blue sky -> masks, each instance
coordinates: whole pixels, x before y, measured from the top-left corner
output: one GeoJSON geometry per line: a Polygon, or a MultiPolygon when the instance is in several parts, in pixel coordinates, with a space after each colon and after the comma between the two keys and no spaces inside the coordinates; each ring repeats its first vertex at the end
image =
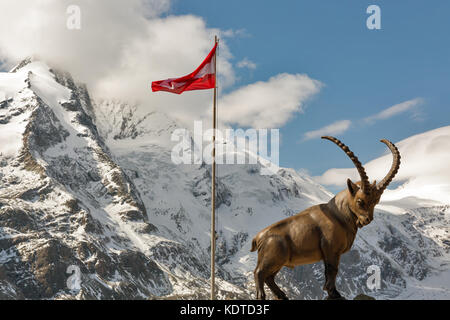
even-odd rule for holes
{"type": "Polygon", "coordinates": [[[235,87],[258,81],[266,81],[273,75],[283,72],[292,73],[305,73],[312,78],[321,81],[324,85],[320,92],[309,101],[303,113],[297,115],[281,128],[280,165],[297,169],[305,168],[313,175],[318,175],[332,167],[350,167],[351,163],[347,157],[328,142],[318,139],[302,140],[306,132],[321,128],[339,120],[350,120],[351,124],[346,132],[336,135],[350,146],[364,163],[385,153],[385,146],[378,141],[383,137],[395,142],[415,134],[450,124],[450,44],[448,40],[450,28],[450,2],[441,0],[432,2],[420,1],[333,1],[329,0],[313,1],[260,1],[175,0],[168,15],[192,14],[203,17],[210,28],[244,30],[244,36],[225,39],[234,57],[234,63],[247,58],[256,64],[256,70],[239,69],[239,79],[235,87]],[[362,119],[378,113],[390,107],[417,98],[421,101],[412,111],[406,111],[388,118],[368,123],[362,119]],[[376,3],[381,9],[381,30],[368,30],[366,26],[366,7],[376,3]]]}

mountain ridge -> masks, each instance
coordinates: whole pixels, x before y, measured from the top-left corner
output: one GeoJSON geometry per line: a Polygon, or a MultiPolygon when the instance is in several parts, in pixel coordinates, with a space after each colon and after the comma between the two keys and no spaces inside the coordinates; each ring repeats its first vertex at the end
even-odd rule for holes
{"type": "MultiPolygon", "coordinates": [[[[34,59],[29,59],[15,67],[13,72],[0,74],[0,91],[5,92],[5,100],[0,102],[0,132],[14,132],[8,143],[1,147],[0,172],[0,298],[99,299],[136,299],[207,298],[209,290],[209,256],[210,168],[204,163],[197,165],[174,165],[171,160],[171,133],[180,124],[160,113],[138,114],[136,106],[122,102],[105,100],[94,102],[85,86],[76,83],[68,73],[54,69],[34,59]],[[67,285],[67,268],[72,265],[79,266],[81,274],[81,290],[72,290],[67,285]]],[[[219,165],[218,170],[217,272],[219,298],[253,298],[253,271],[257,256],[249,252],[251,237],[264,226],[300,211],[313,204],[328,201],[333,195],[310,178],[291,169],[282,168],[273,176],[259,176],[260,163],[253,165],[219,165]]],[[[448,248],[445,243],[450,211],[448,205],[421,209],[403,209],[402,214],[392,214],[388,209],[378,210],[374,222],[359,233],[353,249],[343,257],[337,286],[348,296],[363,292],[381,299],[407,296],[409,282],[418,286],[439,269],[439,264],[448,263],[448,248]],[[373,264],[381,266],[382,288],[375,293],[366,287],[367,267],[373,264]]],[[[277,280],[288,292],[291,298],[322,299],[323,266],[319,264],[282,270],[277,280]]],[[[449,291],[436,290],[438,297],[449,297],[449,291]]]]}

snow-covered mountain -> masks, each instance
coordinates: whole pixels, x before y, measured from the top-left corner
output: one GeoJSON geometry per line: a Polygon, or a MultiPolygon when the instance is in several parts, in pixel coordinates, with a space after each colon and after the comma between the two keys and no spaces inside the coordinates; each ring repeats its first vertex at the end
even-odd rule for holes
{"type": "MultiPolygon", "coordinates": [[[[171,160],[171,133],[181,125],[160,112],[139,113],[135,106],[126,103],[106,100],[95,103],[84,86],[75,82],[69,74],[49,68],[45,63],[26,59],[10,72],[0,75],[0,298],[58,298],[139,299],[208,298],[209,287],[210,165],[175,165],[171,160]],[[78,266],[81,272],[80,290],[67,284],[69,266],[78,266]]],[[[417,208],[405,199],[388,205],[381,205],[372,224],[360,230],[352,250],[343,256],[337,285],[348,298],[362,292],[381,298],[450,298],[450,252],[450,205],[433,202],[430,206],[417,208]],[[369,265],[378,265],[381,271],[381,289],[373,291],[366,286],[369,265]]],[[[291,169],[280,169],[277,174],[269,176],[259,175],[262,165],[219,165],[217,187],[217,261],[219,298],[254,298],[253,270],[256,264],[256,254],[249,252],[251,239],[259,230],[276,221],[317,203],[328,201],[333,195],[307,176],[291,169]]],[[[295,299],[323,299],[323,265],[317,264],[282,270],[276,281],[295,299]]]]}

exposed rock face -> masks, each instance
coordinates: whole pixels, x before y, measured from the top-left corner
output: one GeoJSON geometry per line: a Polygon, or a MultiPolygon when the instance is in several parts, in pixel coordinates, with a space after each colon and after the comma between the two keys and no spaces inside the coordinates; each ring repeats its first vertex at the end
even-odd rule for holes
{"type": "MultiPolygon", "coordinates": [[[[3,157],[1,170],[2,184],[0,193],[1,259],[5,297],[42,298],[56,298],[74,295],[85,298],[141,298],[169,293],[170,283],[167,277],[155,262],[134,245],[129,235],[149,229],[146,210],[134,185],[120,167],[116,164],[94,125],[92,103],[85,87],[76,85],[69,74],[40,70],[26,73],[27,85],[15,95],[4,110],[3,119],[10,125],[19,117],[24,128],[16,156],[3,157]],[[70,265],[79,266],[84,279],[81,291],[74,293],[67,286],[67,270],[70,265]],[[47,94],[49,87],[55,89],[57,97],[47,94]]],[[[42,68],[40,64],[28,60],[15,69],[15,73],[25,73],[21,68],[42,68]]]]}
{"type": "MultiPolygon", "coordinates": [[[[14,132],[7,146],[0,146],[0,299],[208,299],[209,283],[209,242],[211,183],[210,167],[204,163],[196,165],[175,165],[171,160],[171,134],[180,124],[160,113],[139,114],[138,107],[115,101],[93,102],[85,86],[76,83],[68,73],[48,68],[45,64],[28,59],[20,63],[9,75],[8,85],[0,82],[0,91],[13,82],[15,92],[0,102],[0,134],[14,132]],[[69,278],[79,275],[80,289],[68,285],[69,278]],[[70,271],[70,266],[79,268],[79,273],[70,271]]],[[[220,298],[253,298],[254,288],[252,271],[256,263],[256,255],[249,252],[251,239],[263,227],[314,204],[328,201],[332,195],[309,178],[290,169],[282,169],[274,176],[260,176],[261,164],[253,165],[222,165],[218,167],[217,196],[217,260],[218,292],[220,298]]],[[[449,263],[450,206],[419,208],[395,215],[378,209],[374,222],[359,232],[352,250],[342,257],[338,286],[347,297],[362,293],[379,298],[395,298],[411,284],[417,285],[428,279],[449,263]],[[381,272],[381,288],[375,292],[367,288],[367,267],[377,265],[381,272]]],[[[276,281],[295,299],[324,299],[322,263],[292,269],[283,269],[276,281]]]]}

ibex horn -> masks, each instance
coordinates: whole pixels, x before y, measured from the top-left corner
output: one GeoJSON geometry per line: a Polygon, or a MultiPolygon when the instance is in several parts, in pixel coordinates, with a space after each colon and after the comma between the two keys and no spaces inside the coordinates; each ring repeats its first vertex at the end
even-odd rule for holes
{"type": "Polygon", "coordinates": [[[343,151],[347,154],[354,164],[361,178],[361,187],[364,193],[369,193],[370,187],[370,185],[369,180],[364,168],[361,163],[358,159],[354,154],[346,145],[336,138],[329,136],[322,136],[322,139],[326,139],[331,141],[338,145],[343,151]]]}
{"type": "Polygon", "coordinates": [[[397,147],[391,142],[385,139],[381,140],[380,141],[385,144],[386,144],[392,153],[393,155],[393,160],[392,165],[390,170],[384,179],[377,184],[377,189],[380,194],[383,192],[390,183],[399,170],[401,157],[397,147]]]}

